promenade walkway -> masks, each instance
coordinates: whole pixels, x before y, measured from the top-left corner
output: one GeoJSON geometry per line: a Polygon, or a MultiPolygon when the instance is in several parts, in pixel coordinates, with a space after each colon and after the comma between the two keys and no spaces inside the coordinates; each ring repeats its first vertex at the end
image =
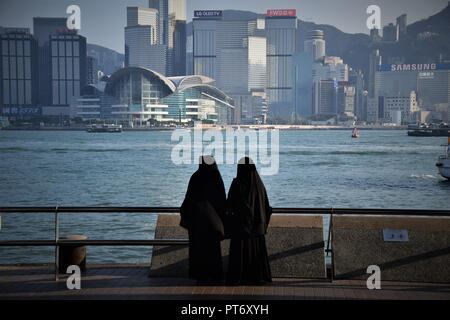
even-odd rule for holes
{"type": "Polygon", "coordinates": [[[335,281],[299,279],[275,279],[271,285],[263,286],[197,286],[192,280],[181,278],[148,278],[149,267],[141,265],[88,265],[88,270],[82,277],[81,290],[68,290],[66,286],[67,275],[62,275],[59,280],[55,281],[52,265],[0,266],[0,299],[182,299],[230,299],[234,300],[243,299],[384,299],[392,300],[427,299],[441,299],[450,300],[450,284],[415,283],[401,282],[382,282],[382,290],[367,290],[365,281],[357,280],[341,280],[335,281]]]}

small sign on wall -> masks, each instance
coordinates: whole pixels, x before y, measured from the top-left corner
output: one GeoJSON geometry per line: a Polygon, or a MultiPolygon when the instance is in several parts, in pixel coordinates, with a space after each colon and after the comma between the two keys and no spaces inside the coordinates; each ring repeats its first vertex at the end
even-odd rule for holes
{"type": "Polygon", "coordinates": [[[408,234],[408,230],[404,229],[383,229],[383,238],[385,242],[408,242],[409,240],[408,234]]]}

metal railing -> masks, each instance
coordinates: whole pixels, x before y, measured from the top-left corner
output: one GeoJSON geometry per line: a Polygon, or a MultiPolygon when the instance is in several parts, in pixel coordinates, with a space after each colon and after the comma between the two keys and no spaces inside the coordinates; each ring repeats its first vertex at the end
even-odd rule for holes
{"type": "MultiPolygon", "coordinates": [[[[49,240],[0,240],[0,247],[18,246],[22,247],[27,246],[55,246],[55,279],[57,279],[58,269],[58,247],[66,245],[105,246],[183,246],[188,245],[188,239],[171,239],[127,240],[123,239],[111,240],[96,240],[92,239],[82,240],[75,240],[59,239],[59,227],[58,218],[60,213],[70,214],[79,213],[105,214],[112,213],[141,213],[152,214],[179,213],[180,207],[57,207],[0,207],[0,214],[7,213],[31,213],[36,214],[55,213],[55,239],[49,240]]],[[[331,245],[331,233],[334,215],[354,215],[375,216],[379,215],[388,216],[405,216],[450,217],[450,210],[401,209],[363,209],[341,208],[280,208],[273,208],[273,214],[317,215],[329,215],[330,217],[327,242],[325,250],[326,255],[333,252],[331,245]]]]}

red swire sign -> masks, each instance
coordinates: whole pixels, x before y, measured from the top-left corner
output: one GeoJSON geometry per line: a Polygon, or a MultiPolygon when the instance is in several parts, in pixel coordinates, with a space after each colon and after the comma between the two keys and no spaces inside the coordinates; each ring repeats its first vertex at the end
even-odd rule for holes
{"type": "Polygon", "coordinates": [[[296,15],[296,9],[268,9],[266,15],[266,16],[271,17],[295,17],[296,15]]]}

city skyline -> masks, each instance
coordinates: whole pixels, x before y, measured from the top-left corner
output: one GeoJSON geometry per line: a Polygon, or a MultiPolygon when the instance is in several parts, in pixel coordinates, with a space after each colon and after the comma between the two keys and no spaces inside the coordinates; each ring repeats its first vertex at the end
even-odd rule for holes
{"type": "MultiPolygon", "coordinates": [[[[324,6],[323,1],[272,1],[266,0],[241,2],[233,0],[226,3],[213,3],[202,0],[187,0],[187,22],[192,21],[193,11],[200,9],[216,9],[227,10],[232,9],[264,13],[271,8],[292,8],[297,9],[297,15],[300,20],[323,24],[333,25],[342,31],[348,33],[369,33],[366,26],[367,15],[365,11],[368,5],[375,4],[380,5],[382,26],[395,21],[396,17],[403,13],[408,14],[408,24],[425,18],[436,13],[445,8],[448,2],[447,0],[435,0],[426,2],[418,0],[403,0],[392,3],[386,0],[369,1],[345,0],[326,2],[327,10],[323,10],[324,6]],[[355,12],[360,12],[359,18],[355,18],[355,12]],[[350,6],[352,6],[352,10],[341,10],[350,6]],[[340,11],[339,15],[333,14],[340,11]]],[[[122,1],[116,0],[108,1],[108,8],[105,19],[104,0],[89,1],[81,0],[76,2],[82,9],[82,23],[80,34],[88,38],[88,43],[97,44],[112,49],[120,53],[124,53],[123,29],[126,25],[126,7],[133,6],[148,7],[148,0],[136,0],[122,1]],[[102,16],[102,23],[98,24],[97,17],[102,16]]],[[[59,1],[47,0],[32,1],[28,0],[3,0],[0,4],[0,13],[1,27],[28,27],[32,33],[33,17],[66,17],[65,9],[74,1],[63,0],[59,1]]]]}

